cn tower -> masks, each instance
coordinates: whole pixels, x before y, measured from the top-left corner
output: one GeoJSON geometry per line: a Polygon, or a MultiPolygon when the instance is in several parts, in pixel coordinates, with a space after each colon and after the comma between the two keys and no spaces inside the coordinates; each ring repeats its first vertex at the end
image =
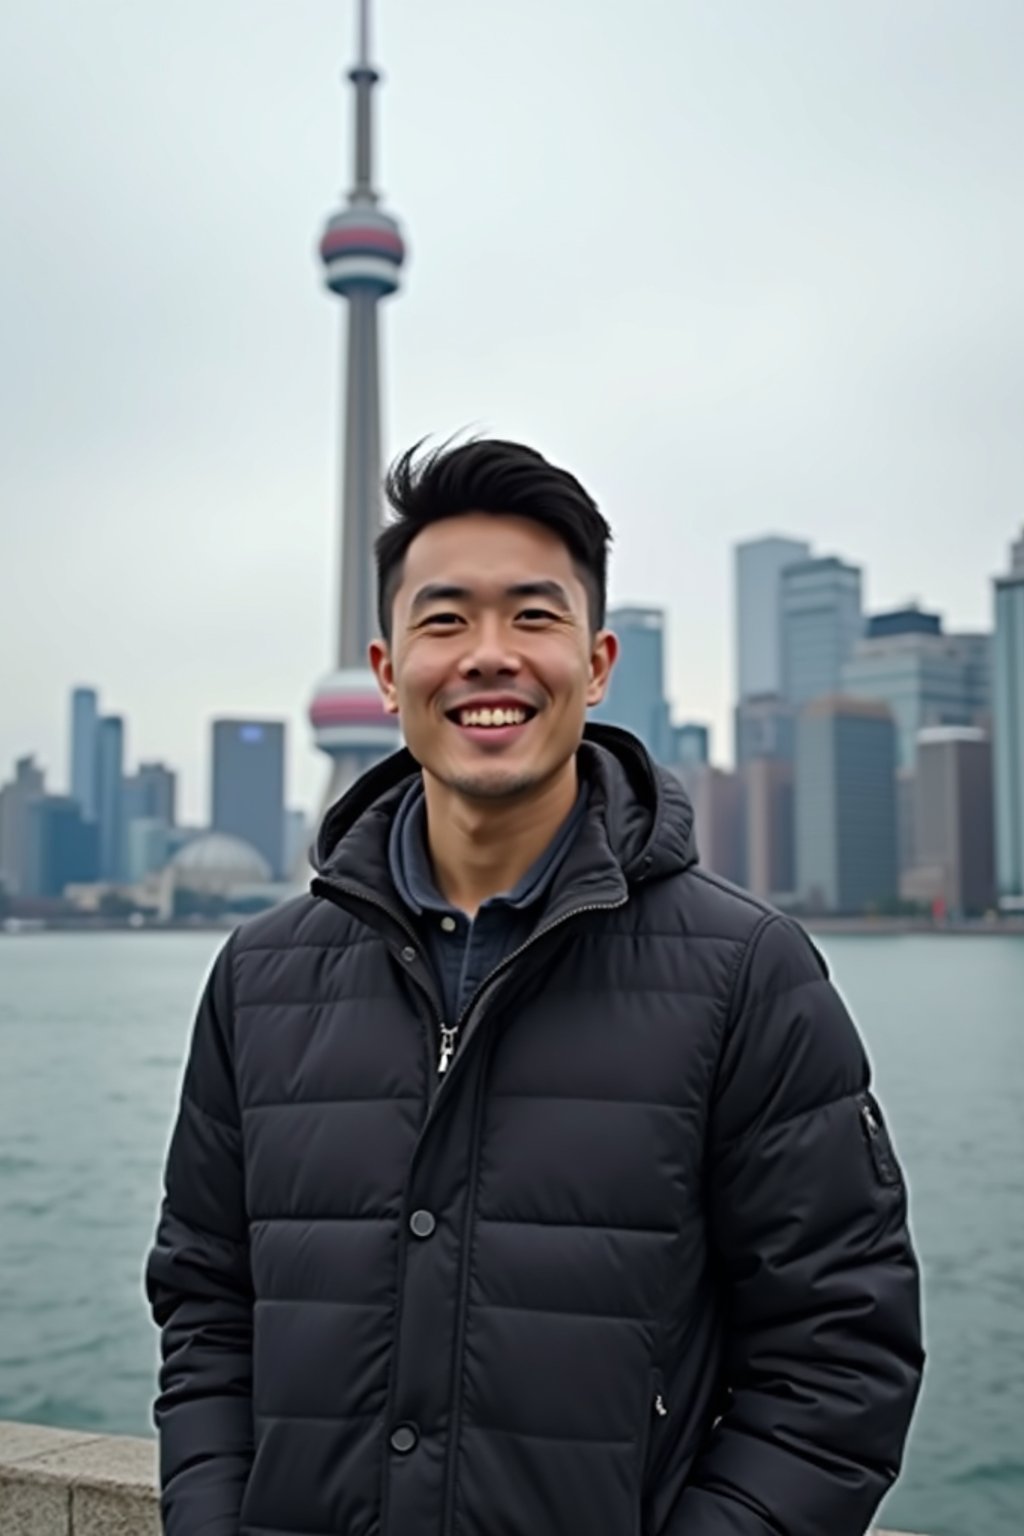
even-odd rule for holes
{"type": "Polygon", "coordinates": [[[357,60],[347,76],[354,88],[354,160],[352,185],[345,206],[328,220],[319,248],[327,289],[347,301],[342,462],[339,613],[335,670],[318,685],[309,712],[316,745],[330,757],[332,766],[324,809],[340,796],[366,768],[402,744],[395,718],[386,714],[367,658],[368,646],[376,631],[374,542],[383,520],[379,340],[379,302],[397,291],[406,250],[398,224],[382,207],[374,181],[373,98],[380,76],[370,61],[370,0],[359,0],[357,60]]]}

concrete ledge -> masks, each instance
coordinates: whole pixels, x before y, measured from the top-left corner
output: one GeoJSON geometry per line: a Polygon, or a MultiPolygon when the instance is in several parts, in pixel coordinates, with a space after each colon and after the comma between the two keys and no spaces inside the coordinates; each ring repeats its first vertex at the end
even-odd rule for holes
{"type": "MultiPolygon", "coordinates": [[[[157,1489],[156,1443],[152,1440],[89,1434],[0,1421],[0,1536],[161,1536],[157,1489]]],[[[899,1533],[876,1531],[873,1536],[895,1536],[899,1533]]]]}
{"type": "Polygon", "coordinates": [[[154,1441],[78,1433],[20,1424],[0,1423],[0,1533],[4,1536],[160,1536],[161,1529],[156,1488],[156,1446],[154,1441]]]}

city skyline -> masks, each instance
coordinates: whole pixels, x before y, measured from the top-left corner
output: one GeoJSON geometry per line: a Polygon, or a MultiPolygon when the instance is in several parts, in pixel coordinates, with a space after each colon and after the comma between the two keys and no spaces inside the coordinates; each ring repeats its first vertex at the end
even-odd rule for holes
{"type": "MultiPolygon", "coordinates": [[[[862,608],[863,569],[789,541],[792,564],[779,564],[780,540],[764,539],[734,547],[734,618],[738,654],[754,656],[756,635],[769,663],[766,671],[740,667],[735,708],[737,772],[717,767],[709,754],[709,726],[680,720],[664,688],[664,611],[648,605],[609,609],[606,621],[621,638],[617,682],[593,716],[634,731],[657,761],[682,777],[693,799],[698,844],[707,868],[784,906],[847,912],[910,907],[976,911],[986,889],[1011,909],[1021,902],[1019,724],[1024,717],[1019,597],[1024,590],[1024,534],[1009,550],[1009,573],[995,578],[996,632],[946,633],[942,615],[917,606],[874,614],[862,608]],[[919,794],[916,773],[921,750],[931,755],[919,794]],[[779,691],[743,693],[770,683],[779,691]]],[[[61,891],[61,881],[88,885],[87,869],[108,885],[137,880],[170,859],[173,878],[211,877],[211,848],[182,853],[194,830],[175,827],[176,773],[152,760],[127,773],[124,716],[99,714],[99,691],[77,685],[70,695],[67,763],[72,797],[43,795],[43,775],[30,755],[17,760],[13,779],[0,790],[0,868],[8,888],[29,898],[61,891]]],[[[284,848],[300,859],[302,811],[286,808],[285,775],[286,722],[233,718],[213,720],[211,831],[236,839],[232,879],[238,879],[237,852],[269,875],[292,867],[284,848]]]]}
{"type": "MultiPolygon", "coordinates": [[[[464,0],[411,9],[383,1],[378,32],[388,76],[384,192],[415,234],[415,285],[389,318],[387,457],[420,436],[468,426],[532,440],[590,485],[616,529],[611,599],[669,608],[668,688],[681,716],[711,720],[720,760],[731,738],[730,545],[781,528],[867,568],[869,611],[921,599],[955,631],[991,627],[991,582],[1021,521],[1017,399],[1024,384],[1024,228],[1015,193],[1024,108],[1015,78],[1024,12],[999,0],[975,16],[946,0],[812,10],[642,5],[635,27],[602,2],[482,12],[464,0]],[[648,245],[664,254],[622,281],[623,204],[642,207],[648,245]],[[494,87],[494,58],[530,87],[531,113],[494,87]]],[[[336,622],[337,332],[316,282],[315,226],[345,172],[345,110],[335,79],[351,38],[352,6],[313,0],[297,14],[267,0],[200,8],[51,1],[11,16],[1,67],[0,125],[20,149],[7,197],[16,239],[0,255],[5,284],[18,298],[5,347],[2,392],[8,526],[0,580],[0,644],[19,660],[0,709],[0,762],[30,741],[53,773],[63,761],[63,694],[77,679],[97,679],[147,755],[176,761],[188,817],[203,797],[204,720],[226,709],[288,718],[293,799],[316,806],[324,775],[302,719],[313,674],[331,655],[336,622]],[[75,282],[66,279],[64,231],[76,228],[75,282]]]]}
{"type": "MultiPolygon", "coordinates": [[[[181,765],[186,760],[172,744],[158,753],[149,739],[137,742],[131,710],[112,706],[107,713],[124,719],[124,770],[127,775],[156,756],[173,765],[177,776],[182,825],[204,826],[211,822],[210,758],[203,748],[196,758],[197,783],[191,784],[181,765]]],[[[37,743],[11,730],[12,749],[6,761],[0,760],[0,783],[18,759],[31,756],[45,773],[50,793],[72,793],[73,751],[68,703],[76,693],[101,689],[107,697],[107,682],[74,677],[64,683],[64,692],[55,703],[55,713],[64,724],[56,733],[56,752],[51,760],[37,743]]],[[[665,698],[671,720],[677,725],[696,723],[708,727],[711,739],[710,762],[718,769],[735,769],[735,711],[740,701],[734,674],[729,680],[728,697],[721,710],[704,717],[687,712],[685,701],[672,691],[671,677],[666,675],[665,698]]],[[[289,737],[285,768],[288,805],[300,809],[312,823],[320,812],[322,795],[313,794],[308,805],[301,796],[301,777],[294,774],[295,726],[306,745],[310,741],[304,710],[276,712],[289,737]]],[[[994,583],[1006,577],[1007,555],[1024,543],[1023,521],[1004,543],[1003,559],[986,582],[991,605],[987,620],[972,630],[956,625],[930,603],[921,617],[941,621],[946,641],[973,634],[984,634],[994,641],[994,583]]],[[[192,725],[205,739],[217,716],[242,717],[272,716],[271,710],[243,710],[228,699],[202,713],[192,725]]],[[[609,602],[609,623],[618,615],[661,614],[656,605],[641,600],[634,603],[609,602]]],[[[737,610],[730,596],[730,606],[721,621],[731,638],[730,652],[735,662],[739,649],[736,642],[737,610]]],[[[895,611],[864,604],[865,625],[878,615],[895,616],[895,611]]],[[[730,573],[734,587],[737,546],[729,550],[730,573]]],[[[666,640],[671,636],[672,611],[664,610],[666,640]]],[[[765,537],[800,538],[791,532],[787,534],[754,535],[753,543],[765,537]]],[[[870,590],[873,573],[863,568],[864,590],[870,590]]],[[[322,755],[309,748],[312,761],[322,765],[322,755]]],[[[594,718],[608,717],[608,710],[590,712],[594,718]]],[[[666,673],[670,675],[668,646],[665,650],[666,673]]]]}

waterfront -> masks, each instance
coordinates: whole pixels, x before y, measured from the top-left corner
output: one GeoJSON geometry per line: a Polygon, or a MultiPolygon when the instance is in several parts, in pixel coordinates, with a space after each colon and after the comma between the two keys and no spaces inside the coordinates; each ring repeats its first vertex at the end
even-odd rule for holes
{"type": "MultiPolygon", "coordinates": [[[[40,934],[0,938],[0,1417],[138,1435],[147,1433],[156,1344],[142,1298],[141,1270],[155,1215],[161,1166],[196,993],[222,935],[210,934],[40,934]]],[[[889,1525],[939,1536],[1017,1536],[1024,1506],[1024,1162],[1024,941],[1018,938],[857,937],[829,935],[822,941],[871,1049],[882,1097],[912,1184],[914,1229],[925,1266],[929,1371],[904,1478],[885,1511],[889,1525]]]]}

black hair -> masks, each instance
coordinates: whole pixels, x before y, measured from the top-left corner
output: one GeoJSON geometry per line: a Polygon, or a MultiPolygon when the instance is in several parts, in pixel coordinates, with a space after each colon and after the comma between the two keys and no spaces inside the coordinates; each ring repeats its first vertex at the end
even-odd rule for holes
{"type": "Polygon", "coordinates": [[[591,627],[596,631],[604,626],[606,609],[607,559],[612,530],[591,496],[571,473],[554,465],[529,446],[496,439],[473,439],[454,445],[450,442],[426,451],[419,442],[396,459],[387,473],[383,490],[393,515],[376,540],[378,622],[382,636],[390,642],[393,599],[402,575],[405,554],[416,535],[431,523],[472,512],[530,518],[558,536],[568,549],[587,594],[591,627]]]}

